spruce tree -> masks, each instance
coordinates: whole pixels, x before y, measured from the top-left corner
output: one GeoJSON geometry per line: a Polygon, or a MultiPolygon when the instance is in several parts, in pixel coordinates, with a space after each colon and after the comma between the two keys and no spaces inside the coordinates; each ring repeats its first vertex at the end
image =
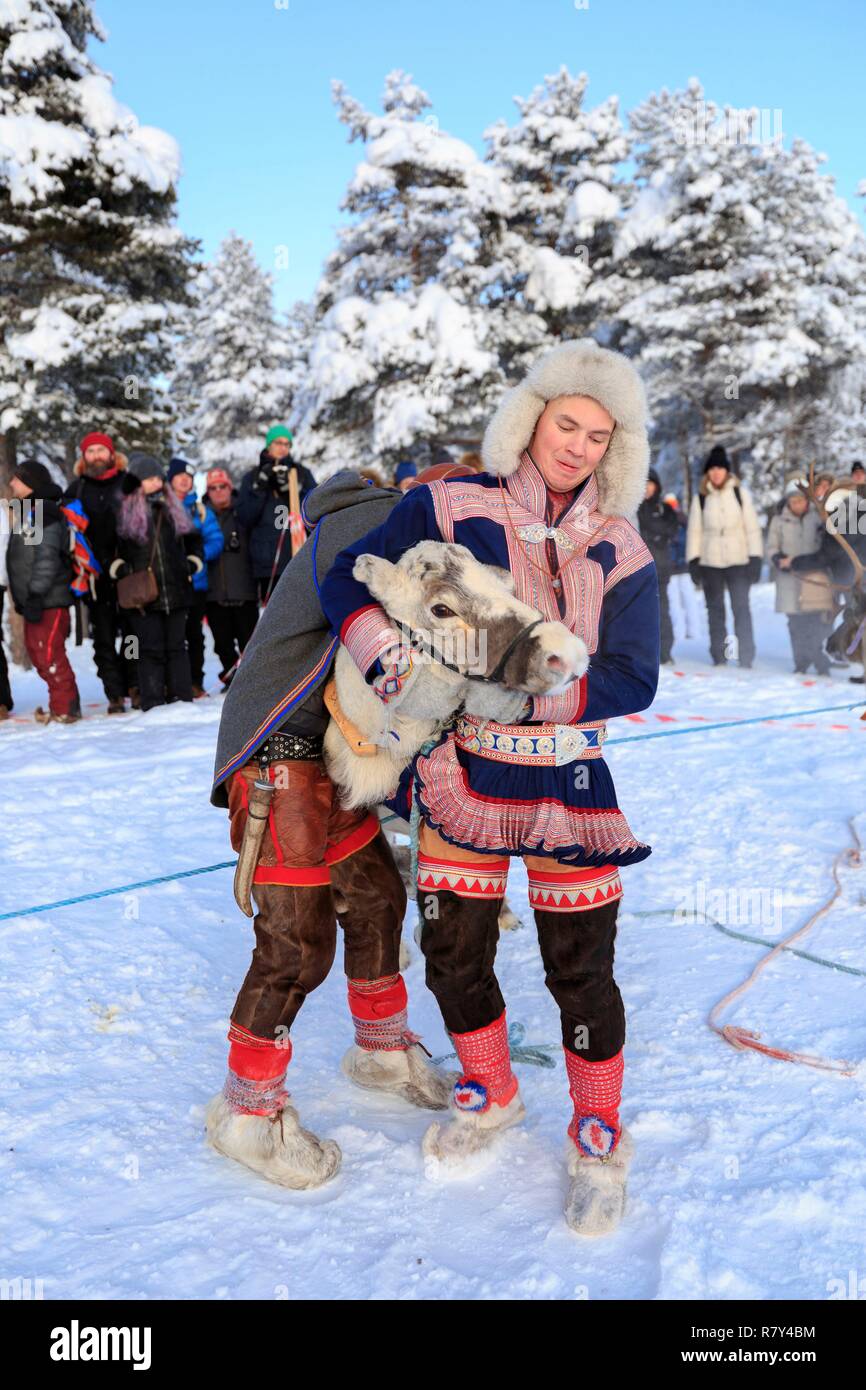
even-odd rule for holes
{"type": "Polygon", "coordinates": [[[387,471],[407,452],[425,463],[435,443],[476,443],[503,381],[491,342],[487,306],[496,277],[492,245],[508,198],[500,176],[467,145],[443,132],[429,112],[431,99],[399,70],[386,79],[382,116],[367,112],[336,82],[333,87],[340,119],[366,148],[342,204],[349,221],[340,229],[337,250],[327,259],[313,305],[315,327],[310,341],[305,380],[297,400],[298,454],[326,476],[339,467],[377,464],[387,471]]]}
{"type": "Polygon", "coordinates": [[[820,172],[821,158],[799,139],[787,150],[780,139],[755,140],[757,114],[716,108],[693,79],[685,92],[655,94],[630,115],[636,142],[636,195],[616,235],[616,267],[607,285],[617,303],[613,341],[636,359],[649,388],[658,446],[676,440],[691,458],[721,441],[738,456],[759,497],[776,495],[791,459],[790,440],[809,443],[801,428],[828,400],[835,374],[864,353],[862,286],[866,261],[866,241],[852,214],[835,194],[832,179],[820,172]]]}
{"type": "Polygon", "coordinates": [[[499,246],[501,282],[497,304],[501,356],[510,378],[521,374],[541,345],[553,338],[571,338],[603,333],[609,307],[605,284],[616,224],[630,189],[617,175],[630,147],[619,118],[617,97],[611,97],[594,109],[584,105],[588,79],[584,72],[573,77],[564,66],[548,77],[525,99],[515,98],[520,117],[512,127],[500,119],[486,131],[489,161],[506,181],[511,200],[499,246]]]}
{"type": "Polygon", "coordinates": [[[96,427],[112,432],[124,444],[156,448],[166,443],[171,412],[156,379],[169,367],[171,338],[186,299],[194,246],[173,223],[179,154],[176,142],[160,130],[140,125],[131,111],[115,99],[110,78],[87,56],[86,45],[105,36],[87,0],[17,0],[0,8],[0,430],[8,467],[16,443],[58,457],[68,454],[82,432],[96,427]]]}
{"type": "Polygon", "coordinates": [[[202,272],[185,331],[176,346],[176,368],[170,389],[182,422],[177,442],[205,467],[224,466],[237,477],[256,463],[268,428],[288,418],[291,403],[286,329],[274,319],[272,278],[259,267],[251,244],[232,232],[222,244],[216,261],[202,272]]]}

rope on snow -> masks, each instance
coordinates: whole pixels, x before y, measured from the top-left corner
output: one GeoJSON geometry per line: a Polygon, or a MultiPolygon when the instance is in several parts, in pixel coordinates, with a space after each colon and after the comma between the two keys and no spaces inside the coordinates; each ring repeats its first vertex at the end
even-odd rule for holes
{"type": "MultiPolygon", "coordinates": [[[[521,1023],[515,1022],[508,1025],[508,1043],[512,1061],[522,1062],[547,1068],[554,1068],[556,1064],[555,1057],[549,1054],[555,1054],[561,1050],[556,1044],[524,1044],[525,1028],[521,1023]]],[[[454,1059],[457,1054],[452,1052],[430,1060],[436,1065],[454,1059]]]]}
{"type": "Polygon", "coordinates": [[[777,1059],[800,1063],[847,1076],[855,1075],[854,1063],[832,1060],[773,1047],[760,1041],[762,1035],[751,1030],[731,1024],[720,1025],[717,1020],[720,1013],[734,1000],[748,989],[771,960],[791,943],[804,937],[820,917],[827,913],[843,890],[837,872],[844,861],[848,867],[857,868],[862,866],[862,845],[851,817],[848,822],[854,844],[841,850],[834,859],[831,871],[836,888],[824,904],[813,913],[804,925],[774,945],[764,958],[760,960],[746,980],[727,994],[713,1007],[708,1017],[709,1026],[735,1048],[743,1050],[750,1048],[777,1059]]]}

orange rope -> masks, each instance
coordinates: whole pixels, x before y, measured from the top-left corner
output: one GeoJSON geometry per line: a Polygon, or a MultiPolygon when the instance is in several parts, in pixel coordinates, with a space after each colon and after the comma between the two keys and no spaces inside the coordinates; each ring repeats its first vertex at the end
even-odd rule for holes
{"type": "Polygon", "coordinates": [[[756,966],[746,980],[729,993],[713,1007],[708,1018],[709,1026],[734,1047],[741,1050],[749,1048],[774,1058],[803,1064],[847,1076],[855,1075],[855,1063],[827,1059],[774,1047],[760,1041],[761,1034],[732,1024],[720,1025],[716,1017],[729,1004],[752,985],[762,970],[789,944],[804,937],[820,917],[827,913],[843,890],[838,877],[838,869],[843,861],[850,868],[862,867],[861,853],[862,846],[852,819],[847,822],[856,845],[838,852],[833,862],[832,875],[837,888],[824,905],[814,912],[804,925],[776,944],[756,966]]]}

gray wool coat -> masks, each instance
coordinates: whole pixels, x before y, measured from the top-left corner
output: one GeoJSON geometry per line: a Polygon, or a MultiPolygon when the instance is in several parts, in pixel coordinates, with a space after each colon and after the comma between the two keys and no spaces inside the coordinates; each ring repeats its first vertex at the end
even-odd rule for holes
{"type": "MultiPolygon", "coordinates": [[[[820,518],[812,507],[801,517],[796,517],[785,502],[781,511],[772,517],[767,533],[766,554],[772,565],[775,556],[796,557],[818,551],[824,527],[820,518]]],[[[774,563],[773,572],[776,588],[775,611],[789,615],[801,613],[802,578],[790,570],[781,570],[774,563]]]]}
{"type": "Polygon", "coordinates": [[[313,533],[282,574],[248,644],[224,698],[217,743],[211,801],[215,806],[228,807],[226,780],[247,761],[270,734],[283,727],[309,734],[323,734],[329,717],[323,703],[323,690],[332,669],[338,643],[320,606],[319,588],[339,552],[380,525],[403,496],[398,490],[379,488],[362,480],[356,472],[344,469],[310,492],[303,501],[302,512],[313,533]]]}

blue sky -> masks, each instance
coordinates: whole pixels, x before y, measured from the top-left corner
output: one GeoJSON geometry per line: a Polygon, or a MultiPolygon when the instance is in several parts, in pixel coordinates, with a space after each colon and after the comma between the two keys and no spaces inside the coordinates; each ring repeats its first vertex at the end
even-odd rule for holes
{"type": "Polygon", "coordinates": [[[435,4],[388,0],[96,0],[96,10],[110,34],[107,44],[94,45],[94,58],[116,78],[115,92],[144,122],[164,127],[180,141],[184,165],[178,209],[183,230],[201,239],[209,256],[231,228],[252,241],[263,265],[274,273],[277,302],[283,308],[312,291],[340,220],[339,203],[362,146],[348,143],[330,100],[330,79],[338,76],[367,107],[377,109],[384,75],[401,66],[429,93],[441,128],[483,149],[482,129],[496,118],[514,119],[513,101],[562,65],[590,74],[589,103],[617,93],[623,113],[654,89],[680,87],[693,75],[701,79],[708,97],[740,107],[780,108],[785,136],[800,135],[827,155],[839,191],[862,217],[864,200],[856,197],[857,182],[866,178],[862,106],[866,6],[859,0],[720,0],[589,0],[588,8],[577,8],[574,0],[436,0],[435,4]],[[287,269],[276,269],[276,247],[288,247],[287,269]]]}

